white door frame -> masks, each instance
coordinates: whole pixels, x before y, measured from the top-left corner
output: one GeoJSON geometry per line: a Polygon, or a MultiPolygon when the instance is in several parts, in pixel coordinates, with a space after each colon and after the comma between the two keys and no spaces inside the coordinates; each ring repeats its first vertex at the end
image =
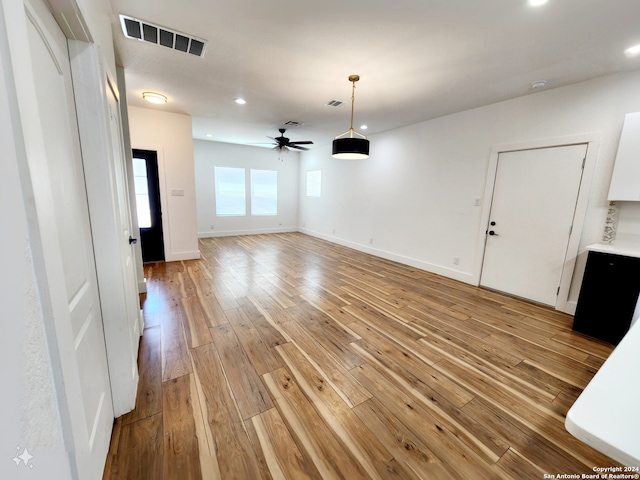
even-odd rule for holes
{"type": "Polygon", "coordinates": [[[180,259],[173,258],[171,244],[169,206],[167,179],[164,155],[164,149],[163,145],[150,143],[132,141],[131,146],[132,149],[154,151],[157,155],[159,188],[160,192],[160,202],[162,214],[161,218],[162,222],[165,262],[174,261],[180,259]]]}
{"type": "Polygon", "coordinates": [[[547,148],[579,144],[587,144],[586,161],[576,204],[573,227],[568,242],[567,252],[561,277],[559,294],[554,309],[573,314],[569,301],[569,296],[575,264],[579,251],[580,241],[585,219],[601,138],[600,133],[589,133],[509,144],[495,145],[491,149],[486,177],[485,190],[476,250],[476,261],[474,266],[472,282],[479,286],[484,257],[485,247],[487,239],[486,228],[489,222],[498,165],[498,157],[502,153],[524,150],[547,148]]]}

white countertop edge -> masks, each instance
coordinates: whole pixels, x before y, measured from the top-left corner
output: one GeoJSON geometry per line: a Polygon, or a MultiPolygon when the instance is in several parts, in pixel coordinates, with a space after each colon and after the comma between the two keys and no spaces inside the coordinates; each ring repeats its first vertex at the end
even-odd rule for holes
{"type": "Polygon", "coordinates": [[[636,322],[589,383],[568,412],[565,421],[565,428],[575,437],[615,460],[627,466],[640,467],[640,443],[638,435],[640,428],[640,375],[637,367],[640,363],[640,322],[636,322]]]}
{"type": "Polygon", "coordinates": [[[598,243],[589,245],[585,247],[587,251],[592,251],[626,256],[640,258],[640,235],[630,234],[618,232],[613,244],[598,243]]]}
{"type": "MultiPolygon", "coordinates": [[[[573,419],[574,415],[570,410],[565,420],[565,427],[568,432],[581,441],[592,447],[601,453],[619,462],[623,465],[631,467],[640,467],[640,459],[636,458],[617,447],[612,445],[592,434],[575,423],[573,419]]],[[[604,467],[609,465],[602,465],[604,467]]]]}
{"type": "Polygon", "coordinates": [[[631,257],[640,258],[640,245],[626,244],[593,244],[585,247],[588,251],[618,255],[631,257]]]}

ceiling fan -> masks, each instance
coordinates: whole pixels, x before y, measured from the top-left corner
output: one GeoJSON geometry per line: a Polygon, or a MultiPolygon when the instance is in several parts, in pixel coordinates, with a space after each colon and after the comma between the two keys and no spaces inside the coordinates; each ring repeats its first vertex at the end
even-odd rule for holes
{"type": "Polygon", "coordinates": [[[281,151],[285,151],[289,148],[300,150],[310,150],[307,148],[299,145],[313,144],[313,142],[308,140],[306,141],[289,141],[291,140],[283,135],[287,129],[281,128],[279,129],[280,135],[279,137],[267,137],[274,141],[275,148],[281,151]]]}

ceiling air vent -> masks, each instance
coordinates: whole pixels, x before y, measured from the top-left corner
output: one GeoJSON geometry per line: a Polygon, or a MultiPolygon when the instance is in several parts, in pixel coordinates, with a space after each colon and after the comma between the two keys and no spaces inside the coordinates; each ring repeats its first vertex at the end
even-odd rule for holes
{"type": "Polygon", "coordinates": [[[342,105],[343,103],[342,101],[333,99],[334,100],[329,100],[329,101],[325,103],[325,105],[333,107],[338,107],[342,105]]]}
{"type": "Polygon", "coordinates": [[[121,24],[124,35],[129,38],[151,43],[194,55],[202,58],[206,44],[206,40],[200,39],[190,35],[179,32],[128,16],[120,15],[121,24]]]}

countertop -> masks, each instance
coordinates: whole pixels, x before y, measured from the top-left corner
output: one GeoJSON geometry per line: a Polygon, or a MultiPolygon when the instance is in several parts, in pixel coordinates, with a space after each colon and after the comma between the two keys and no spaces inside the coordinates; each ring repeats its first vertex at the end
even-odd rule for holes
{"type": "Polygon", "coordinates": [[[640,258],[640,237],[636,235],[626,235],[618,234],[614,244],[594,244],[586,246],[587,251],[591,251],[640,258]]]}
{"type": "Polygon", "coordinates": [[[577,438],[615,460],[627,466],[640,467],[640,370],[640,322],[636,322],[631,328],[599,370],[568,412],[565,423],[566,429],[577,438]]]}

